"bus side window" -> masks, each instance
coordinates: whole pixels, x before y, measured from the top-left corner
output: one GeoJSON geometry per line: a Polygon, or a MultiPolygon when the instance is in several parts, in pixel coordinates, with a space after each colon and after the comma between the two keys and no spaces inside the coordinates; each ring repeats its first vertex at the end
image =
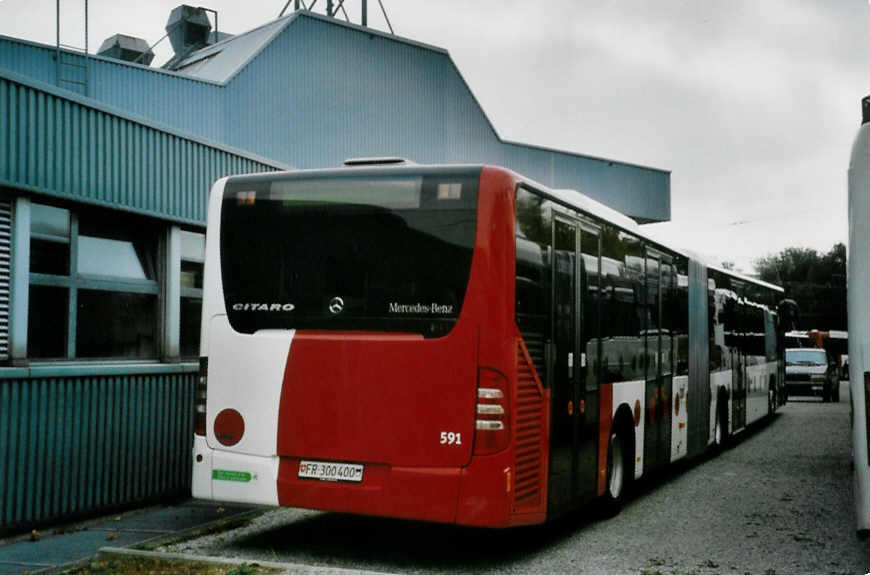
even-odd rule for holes
{"type": "Polygon", "coordinates": [[[640,332],[639,310],[642,285],[642,263],[640,259],[640,242],[637,238],[614,227],[605,225],[601,231],[601,279],[600,312],[605,321],[601,321],[601,383],[610,383],[635,379],[638,373],[643,373],[642,357],[644,350],[640,332]]]}
{"type": "Polygon", "coordinates": [[[550,201],[523,188],[518,188],[516,196],[516,245],[515,268],[515,314],[517,325],[542,383],[546,385],[547,377],[545,355],[545,344],[552,339],[550,307],[552,268],[552,205],[550,201]]]}

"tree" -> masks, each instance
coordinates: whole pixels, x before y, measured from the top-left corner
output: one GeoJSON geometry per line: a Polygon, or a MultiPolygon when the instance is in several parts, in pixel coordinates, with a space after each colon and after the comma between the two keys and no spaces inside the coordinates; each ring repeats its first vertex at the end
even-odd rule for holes
{"type": "Polygon", "coordinates": [[[784,287],[786,296],[795,300],[800,308],[799,329],[846,330],[846,246],[838,242],[824,255],[813,249],[793,247],[784,250],[777,254],[766,256],[754,262],[760,279],[784,287]]]}

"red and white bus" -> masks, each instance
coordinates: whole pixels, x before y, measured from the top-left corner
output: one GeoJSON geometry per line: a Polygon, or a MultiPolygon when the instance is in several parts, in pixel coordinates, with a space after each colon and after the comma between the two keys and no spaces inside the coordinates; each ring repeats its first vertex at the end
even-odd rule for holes
{"type": "Polygon", "coordinates": [[[617,509],[632,481],[674,461],[696,455],[774,411],[782,398],[782,339],[775,312],[781,289],[704,265],[684,252],[651,241],[632,220],[576,192],[549,189],[508,170],[486,166],[424,166],[405,164],[362,166],[231,177],[216,182],[210,198],[193,473],[194,497],[496,527],[541,523],[600,496],[617,509]]]}

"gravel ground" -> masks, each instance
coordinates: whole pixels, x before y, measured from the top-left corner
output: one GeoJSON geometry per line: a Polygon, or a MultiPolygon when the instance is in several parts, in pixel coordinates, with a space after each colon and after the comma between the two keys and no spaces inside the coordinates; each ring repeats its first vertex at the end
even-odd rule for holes
{"type": "Polygon", "coordinates": [[[732,448],[716,456],[702,458],[643,485],[619,516],[607,520],[590,508],[548,526],[501,531],[475,530],[448,526],[286,509],[267,512],[248,526],[165,547],[167,551],[397,573],[479,572],[484,573],[544,573],[559,572],[645,575],[774,574],[863,574],[870,571],[870,542],[856,537],[852,493],[848,390],[844,382],[839,404],[826,404],[814,399],[792,401],[770,422],[743,434],[732,448]]]}

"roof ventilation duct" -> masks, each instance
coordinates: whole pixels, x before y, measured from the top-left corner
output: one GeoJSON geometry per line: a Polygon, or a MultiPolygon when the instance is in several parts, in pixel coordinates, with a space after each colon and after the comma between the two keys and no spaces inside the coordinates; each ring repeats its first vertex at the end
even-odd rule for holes
{"type": "Polygon", "coordinates": [[[154,57],[154,54],[144,39],[121,34],[115,34],[102,43],[97,53],[100,56],[131,62],[141,63],[146,66],[150,64],[154,57]]]}
{"type": "Polygon", "coordinates": [[[185,5],[181,5],[172,10],[165,28],[176,56],[181,57],[197,49],[205,47],[208,43],[211,26],[205,9],[185,5]]]}

